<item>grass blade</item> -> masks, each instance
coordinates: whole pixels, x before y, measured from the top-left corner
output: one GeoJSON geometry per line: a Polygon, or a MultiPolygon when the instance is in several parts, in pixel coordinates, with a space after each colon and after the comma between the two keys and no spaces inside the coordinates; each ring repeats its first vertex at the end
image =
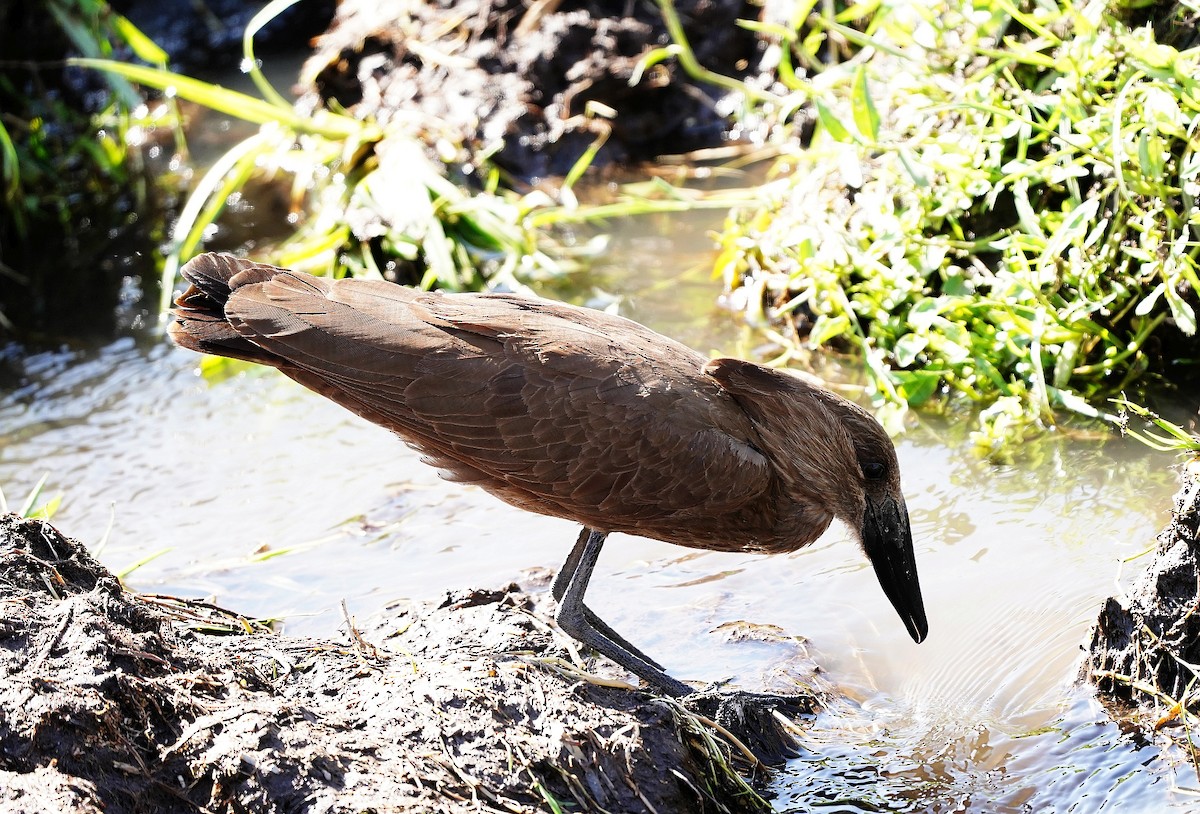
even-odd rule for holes
{"type": "Polygon", "coordinates": [[[321,115],[307,117],[299,115],[289,105],[270,102],[242,93],[166,70],[102,59],[76,58],[67,61],[72,65],[112,73],[134,82],[161,90],[234,117],[259,124],[275,123],[301,133],[311,133],[334,139],[343,139],[362,134],[369,126],[348,116],[323,111],[321,115]]]}
{"type": "Polygon", "coordinates": [[[28,518],[49,476],[47,471],[39,480],[27,496],[26,499],[17,513],[22,517],[28,518]]]}
{"type": "Polygon", "coordinates": [[[275,89],[266,78],[254,56],[253,39],[259,30],[281,13],[300,0],[272,0],[250,20],[243,34],[243,53],[244,59],[243,70],[247,71],[258,90],[269,103],[290,108],[290,104],[275,89]]]}

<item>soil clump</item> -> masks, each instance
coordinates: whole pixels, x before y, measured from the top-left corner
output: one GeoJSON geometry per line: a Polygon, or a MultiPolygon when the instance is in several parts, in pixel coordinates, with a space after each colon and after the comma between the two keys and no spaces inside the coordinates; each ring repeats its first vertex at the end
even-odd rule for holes
{"type": "MultiPolygon", "coordinates": [[[[547,593],[506,589],[453,594],[443,602],[394,608],[340,641],[287,637],[206,604],[130,593],[77,542],[64,537],[46,522],[0,516],[0,728],[0,812],[363,812],[550,811],[562,807],[583,811],[732,812],[769,810],[766,802],[731,766],[755,776],[747,759],[679,703],[589,682],[566,661],[570,651],[544,615],[547,593]]],[[[708,711],[733,727],[735,719],[709,696],[708,711]]],[[[811,709],[811,698],[775,699],[782,706],[811,709]]]]}
{"type": "MultiPolygon", "coordinates": [[[[339,106],[383,122],[402,116],[425,121],[430,143],[466,144],[472,156],[485,157],[525,181],[565,175],[604,130],[609,135],[591,165],[636,162],[721,145],[730,138],[735,104],[728,89],[689,78],[673,56],[646,67],[642,59],[654,49],[670,46],[671,38],[655,2],[608,3],[597,0],[528,3],[521,0],[343,0],[330,29],[316,41],[316,51],[303,70],[300,84],[310,92],[309,103],[339,106]],[[597,104],[616,115],[593,116],[597,104]]],[[[697,61],[709,70],[765,88],[774,80],[769,44],[736,21],[763,17],[764,8],[741,0],[677,0],[675,6],[697,61]]]]}
{"type": "Polygon", "coordinates": [[[1194,701],[1195,665],[1200,663],[1200,556],[1200,463],[1191,462],[1184,468],[1181,487],[1176,496],[1172,520],[1158,535],[1156,550],[1147,569],[1124,595],[1107,599],[1092,633],[1085,670],[1097,687],[1103,701],[1116,705],[1118,714],[1134,709],[1136,718],[1159,713],[1174,701],[1194,701]]]}

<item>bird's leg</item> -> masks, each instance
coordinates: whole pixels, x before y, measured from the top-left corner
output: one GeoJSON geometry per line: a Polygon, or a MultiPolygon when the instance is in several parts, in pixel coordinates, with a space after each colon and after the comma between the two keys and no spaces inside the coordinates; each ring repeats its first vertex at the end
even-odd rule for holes
{"type": "MultiPolygon", "coordinates": [[[[561,602],[569,584],[577,571],[581,554],[593,530],[585,526],[554,581],[551,590],[553,596],[556,601],[561,602]]],[[[616,644],[660,671],[664,669],[661,665],[612,629],[587,606],[582,605],[584,615],[589,624],[616,644]]]]}
{"type": "MultiPolygon", "coordinates": [[[[694,689],[668,675],[660,668],[654,666],[634,648],[623,646],[611,636],[604,633],[593,621],[600,621],[584,607],[583,598],[607,533],[585,528],[586,537],[581,536],[576,548],[568,558],[567,565],[576,560],[566,582],[556,619],[562,629],[585,645],[589,646],[668,695],[678,697],[689,695],[694,689]]],[[[558,582],[564,579],[561,574],[551,591],[558,591],[558,582]]]]}
{"type": "Polygon", "coordinates": [[[551,587],[552,595],[556,601],[561,601],[578,567],[580,557],[592,530],[585,526],[581,530],[576,542],[563,565],[560,569],[551,587]]]}

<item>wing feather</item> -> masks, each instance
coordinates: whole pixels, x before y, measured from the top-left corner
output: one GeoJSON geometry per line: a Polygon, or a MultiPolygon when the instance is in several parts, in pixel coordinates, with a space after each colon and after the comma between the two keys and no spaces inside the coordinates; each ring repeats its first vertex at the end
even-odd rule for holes
{"type": "Polygon", "coordinates": [[[755,432],[746,414],[703,370],[706,358],[629,320],[593,311],[507,295],[445,295],[417,292],[384,282],[318,279],[294,272],[282,272],[260,282],[234,287],[224,313],[239,335],[279,359],[278,367],[307,386],[398,433],[454,478],[478,484],[513,503],[603,526],[606,516],[646,521],[728,512],[761,496],[771,484],[771,467],[754,446],[755,432]]]}

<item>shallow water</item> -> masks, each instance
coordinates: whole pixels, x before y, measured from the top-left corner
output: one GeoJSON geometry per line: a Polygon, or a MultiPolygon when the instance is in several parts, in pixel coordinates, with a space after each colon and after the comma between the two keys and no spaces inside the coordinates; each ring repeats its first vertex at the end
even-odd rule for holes
{"type": "MultiPolygon", "coordinates": [[[[690,551],[616,534],[606,548],[588,598],[599,614],[683,679],[705,681],[733,678],[748,685],[788,667],[797,645],[739,641],[713,629],[738,620],[772,626],[798,638],[847,698],[828,709],[803,736],[804,752],[778,777],[776,806],[782,811],[1084,812],[1185,810],[1197,805],[1195,773],[1124,737],[1074,681],[1089,626],[1122,572],[1133,574],[1143,561],[1121,562],[1147,549],[1166,518],[1175,484],[1167,458],[1124,443],[1061,442],[1038,460],[1000,469],[976,460],[966,447],[946,443],[955,429],[927,421],[898,442],[931,630],[927,643],[913,645],[848,536],[836,527],[808,550],[774,558],[690,551]]],[[[577,533],[572,524],[514,510],[476,489],[445,483],[396,439],[273,373],[245,373],[213,385],[196,376],[197,357],[151,337],[121,339],[100,349],[42,354],[25,359],[23,378],[0,396],[0,485],[14,504],[48,471],[47,492],[65,492],[55,525],[92,545],[112,526],[101,559],[117,571],[161,551],[128,578],[132,588],[208,598],[247,614],[285,618],[289,633],[330,634],[342,624],[341,600],[353,614],[368,615],[394,598],[434,598],[451,588],[504,584],[531,568],[557,568],[577,533]]],[[[627,294],[623,310],[704,350],[744,351],[755,340],[711,303],[713,287],[703,271],[667,272],[642,266],[637,280],[613,271],[593,277],[575,296],[594,297],[593,284],[627,294]]],[[[645,234],[622,238],[626,251],[678,268],[686,265],[645,234]]]]}

